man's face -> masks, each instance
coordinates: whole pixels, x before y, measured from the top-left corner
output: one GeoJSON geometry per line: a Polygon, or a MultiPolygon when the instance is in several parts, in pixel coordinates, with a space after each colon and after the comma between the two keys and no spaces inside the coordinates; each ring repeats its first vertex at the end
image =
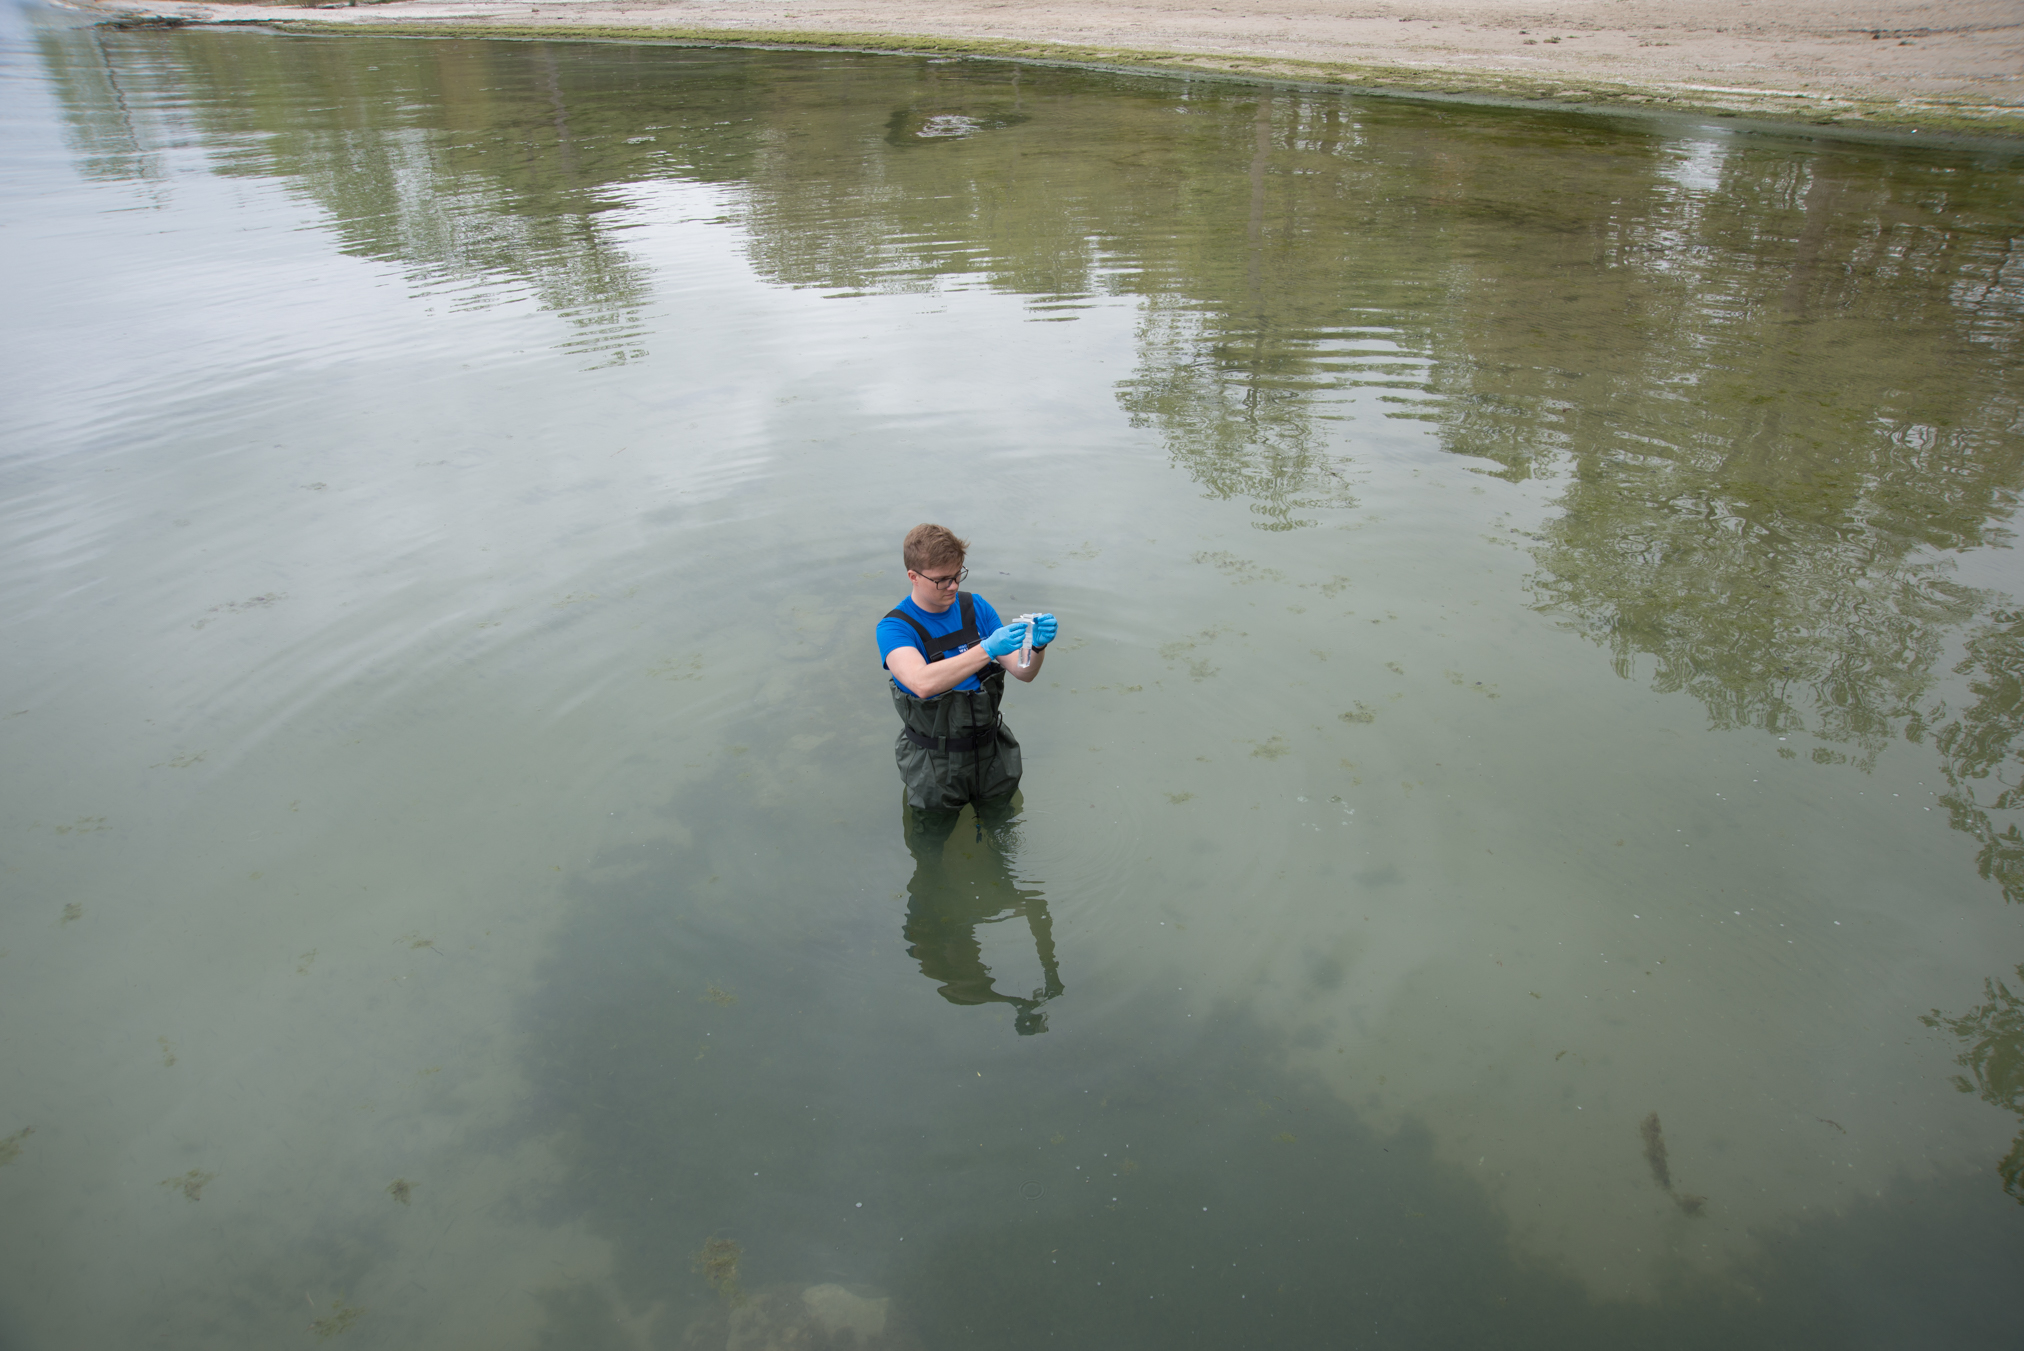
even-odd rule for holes
{"type": "Polygon", "coordinates": [[[960,559],[929,565],[922,571],[908,570],[908,576],[912,585],[912,599],[921,608],[932,613],[941,613],[956,601],[960,585],[967,572],[960,559]]]}

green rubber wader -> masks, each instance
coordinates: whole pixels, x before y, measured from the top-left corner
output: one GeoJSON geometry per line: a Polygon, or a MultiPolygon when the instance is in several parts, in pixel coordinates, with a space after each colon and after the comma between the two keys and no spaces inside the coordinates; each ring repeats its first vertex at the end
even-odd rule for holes
{"type": "Polygon", "coordinates": [[[1017,790],[1022,772],[1020,744],[998,716],[1006,673],[995,667],[980,676],[980,690],[951,691],[924,701],[889,681],[903,728],[894,750],[910,807],[929,809],[958,809],[966,804],[999,798],[1017,790]],[[919,744],[915,736],[933,742],[933,748],[919,744]]]}

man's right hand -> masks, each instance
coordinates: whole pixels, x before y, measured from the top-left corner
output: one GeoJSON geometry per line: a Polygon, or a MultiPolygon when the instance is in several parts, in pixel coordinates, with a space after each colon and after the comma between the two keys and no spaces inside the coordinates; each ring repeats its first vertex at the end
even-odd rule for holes
{"type": "Polygon", "coordinates": [[[1019,650],[1024,645],[1028,623],[1024,621],[1016,621],[997,629],[985,639],[983,645],[987,654],[994,658],[1001,658],[1019,650]]]}

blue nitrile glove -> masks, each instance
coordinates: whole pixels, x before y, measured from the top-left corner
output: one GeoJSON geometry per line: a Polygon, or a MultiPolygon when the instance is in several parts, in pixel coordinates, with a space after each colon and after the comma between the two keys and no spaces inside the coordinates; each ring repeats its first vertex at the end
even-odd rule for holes
{"type": "Polygon", "coordinates": [[[1057,632],[1057,623],[1055,615],[1044,613],[1037,616],[1033,623],[1033,644],[1036,649],[1043,649],[1055,639],[1057,632]]]}
{"type": "Polygon", "coordinates": [[[1016,621],[997,629],[985,639],[983,645],[988,655],[995,658],[1001,658],[1019,650],[1024,644],[1027,625],[1024,621],[1016,621]]]}

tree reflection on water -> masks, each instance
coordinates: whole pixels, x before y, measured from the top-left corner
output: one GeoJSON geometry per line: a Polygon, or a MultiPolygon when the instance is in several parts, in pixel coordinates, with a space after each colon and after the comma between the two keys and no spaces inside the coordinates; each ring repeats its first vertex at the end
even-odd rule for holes
{"type": "MultiPolygon", "coordinates": [[[[1990,1105],[2018,1115],[2021,1127],[2006,1156],[1996,1166],[2006,1192],[2024,1206],[2024,1000],[2001,980],[1990,978],[1984,984],[1985,1002],[1963,1015],[1949,1018],[1936,1009],[1921,1019],[1926,1025],[1947,1030],[1967,1044],[1955,1061],[1973,1076],[1955,1076],[1955,1086],[1963,1093],[1975,1092],[1990,1105]]],[[[2015,978],[2024,986],[2024,965],[2018,967],[2015,978]]]]}
{"type": "Polygon", "coordinates": [[[2024,784],[2018,781],[2024,758],[2018,735],[2024,728],[2024,614],[2008,609],[1992,614],[1989,624],[1966,643],[1967,656],[1953,669],[1968,679],[1968,691],[1975,700],[1962,714],[1949,718],[1947,706],[1940,704],[1906,730],[1913,741],[1926,732],[1942,755],[1942,770],[1950,789],[1941,799],[1953,827],[1980,842],[1977,865],[1980,876],[1999,884],[2007,901],[2024,902],[2024,836],[2014,816],[1999,819],[1991,813],[2014,813],[2024,806],[2024,784]]]}

